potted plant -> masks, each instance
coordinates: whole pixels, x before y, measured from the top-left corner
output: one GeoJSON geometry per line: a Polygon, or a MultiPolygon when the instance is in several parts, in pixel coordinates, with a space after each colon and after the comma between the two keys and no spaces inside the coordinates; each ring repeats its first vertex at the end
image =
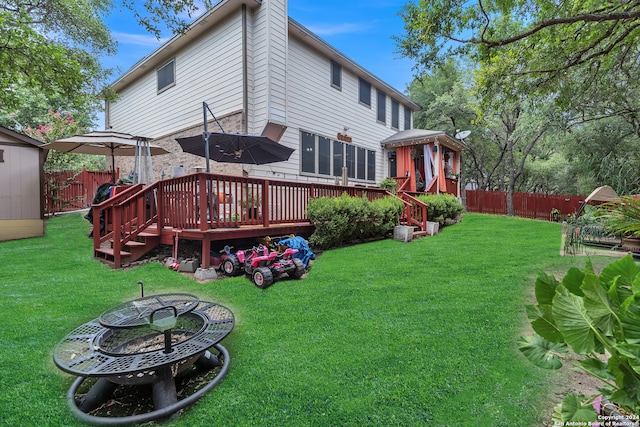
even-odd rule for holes
{"type": "Polygon", "coordinates": [[[622,249],[631,252],[640,253],[640,199],[628,196],[622,196],[619,202],[613,202],[601,205],[598,211],[597,215],[604,219],[605,224],[613,233],[622,237],[622,249]]]}
{"type": "Polygon", "coordinates": [[[640,410],[640,268],[630,254],[608,265],[597,276],[589,260],[583,270],[571,267],[561,281],[540,271],[535,284],[536,305],[527,306],[527,314],[536,333],[518,341],[520,351],[533,363],[543,368],[559,369],[564,361],[602,381],[601,396],[584,397],[572,395],[567,396],[554,412],[554,425],[571,425],[567,423],[589,423],[610,415],[602,410],[615,406],[620,421],[624,418],[635,421],[640,410]],[[577,363],[574,357],[567,357],[570,347],[577,356],[577,363]],[[598,408],[602,411],[596,414],[598,408]]]}
{"type": "Polygon", "coordinates": [[[397,181],[391,178],[387,177],[382,180],[379,184],[380,188],[388,191],[393,194],[397,194],[396,193],[398,189],[398,185],[397,181]]]}

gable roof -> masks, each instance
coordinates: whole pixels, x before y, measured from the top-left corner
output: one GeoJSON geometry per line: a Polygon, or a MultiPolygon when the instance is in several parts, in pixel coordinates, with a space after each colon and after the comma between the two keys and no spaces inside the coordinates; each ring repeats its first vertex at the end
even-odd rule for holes
{"type": "MultiPolygon", "coordinates": [[[[244,4],[250,3],[249,7],[261,5],[263,0],[220,0],[213,8],[194,20],[184,34],[179,34],[172,37],[147,56],[142,58],[111,84],[116,92],[131,84],[150,69],[155,69],[173,57],[175,53],[207,31],[214,25],[231,14],[244,4]]],[[[340,52],[332,46],[294,20],[289,17],[288,22],[289,33],[294,35],[311,47],[339,63],[357,75],[363,78],[393,97],[400,100],[414,111],[419,111],[421,107],[409,99],[401,92],[383,81],[340,52]]]]}
{"type": "Polygon", "coordinates": [[[2,126],[0,126],[0,143],[5,142],[21,142],[32,145],[36,147],[41,148],[45,145],[43,142],[37,140],[26,135],[12,130],[2,126]]]}
{"type": "Polygon", "coordinates": [[[210,27],[221,21],[234,12],[244,4],[249,3],[248,7],[262,4],[262,0],[221,0],[210,9],[192,22],[183,34],[177,34],[173,36],[148,55],[142,58],[137,62],[127,71],[122,75],[116,79],[112,85],[114,90],[118,91],[132,83],[150,69],[154,69],[163,64],[175,55],[175,52],[181,49],[203,34],[209,31],[210,27]]]}
{"type": "Polygon", "coordinates": [[[417,111],[421,109],[419,105],[412,101],[399,91],[383,81],[329,44],[296,21],[289,17],[289,33],[294,35],[311,47],[337,62],[347,69],[351,71],[356,75],[362,77],[377,88],[384,89],[387,95],[402,101],[405,104],[411,107],[413,111],[417,111]]]}
{"type": "Polygon", "coordinates": [[[382,141],[381,144],[384,148],[388,149],[405,146],[419,145],[435,142],[445,143],[443,144],[461,151],[468,150],[467,144],[447,134],[443,131],[418,129],[409,129],[398,132],[382,141]]]}

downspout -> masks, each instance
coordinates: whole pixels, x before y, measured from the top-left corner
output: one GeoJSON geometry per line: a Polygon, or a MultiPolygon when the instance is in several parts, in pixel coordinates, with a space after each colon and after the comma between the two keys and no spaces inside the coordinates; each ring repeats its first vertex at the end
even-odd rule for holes
{"type": "Polygon", "coordinates": [[[243,132],[248,135],[248,123],[249,119],[248,108],[248,57],[247,34],[247,10],[246,4],[242,3],[242,55],[243,91],[243,113],[244,115],[243,132]]]}

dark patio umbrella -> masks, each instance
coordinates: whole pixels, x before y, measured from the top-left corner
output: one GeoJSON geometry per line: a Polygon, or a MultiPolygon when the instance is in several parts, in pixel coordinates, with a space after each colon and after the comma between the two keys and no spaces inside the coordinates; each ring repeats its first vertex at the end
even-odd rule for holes
{"type": "Polygon", "coordinates": [[[288,160],[294,150],[278,143],[264,136],[258,136],[242,134],[214,133],[206,132],[200,135],[176,139],[185,152],[207,158],[207,138],[209,145],[208,149],[209,159],[219,162],[230,163],[255,164],[259,165],[288,160]]]}

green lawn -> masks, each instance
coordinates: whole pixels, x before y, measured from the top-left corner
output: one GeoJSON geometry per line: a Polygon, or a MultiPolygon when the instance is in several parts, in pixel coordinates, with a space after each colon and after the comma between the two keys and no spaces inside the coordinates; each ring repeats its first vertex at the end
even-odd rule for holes
{"type": "MultiPolygon", "coordinates": [[[[0,389],[0,424],[12,426],[80,426],[66,406],[65,395],[74,378],[56,368],[51,357],[56,344],[73,329],[119,303],[139,297],[138,280],[145,283],[145,293],[187,292],[227,306],[235,313],[236,327],[223,343],[232,356],[229,373],[219,386],[168,426],[220,425],[227,426],[540,426],[540,413],[554,375],[530,365],[518,352],[516,342],[526,324],[524,304],[530,301],[536,270],[562,273],[571,265],[584,266],[585,258],[560,256],[560,224],[466,213],[464,222],[444,229],[440,234],[408,243],[386,240],[326,251],[315,262],[305,281],[280,281],[262,291],[241,276],[201,285],[154,262],[129,271],[113,271],[91,258],[91,241],[85,237],[89,226],[77,213],[49,220],[45,238],[0,243],[0,389]]],[[[595,258],[594,265],[604,265],[606,260],[595,258]]]]}

